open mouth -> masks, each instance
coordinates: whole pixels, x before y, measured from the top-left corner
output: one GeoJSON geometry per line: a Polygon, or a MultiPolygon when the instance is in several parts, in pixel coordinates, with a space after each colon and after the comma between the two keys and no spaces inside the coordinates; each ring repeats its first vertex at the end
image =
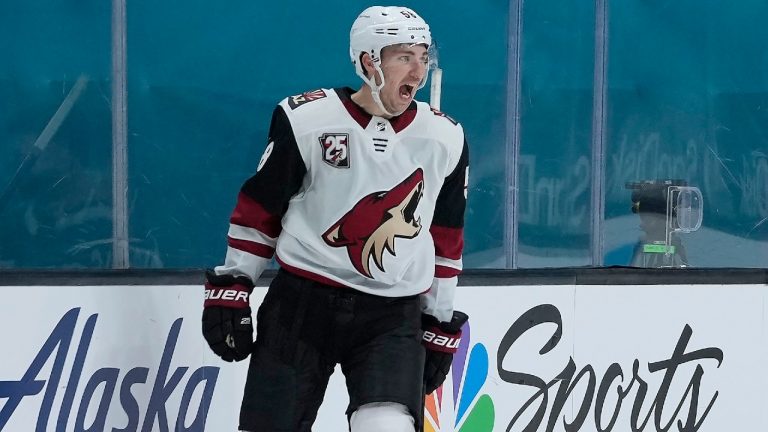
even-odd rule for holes
{"type": "Polygon", "coordinates": [[[423,180],[416,185],[416,188],[412,194],[410,199],[403,211],[403,216],[405,221],[415,227],[420,227],[420,217],[418,220],[414,220],[414,216],[415,212],[423,193],[423,180]]]}
{"type": "Polygon", "coordinates": [[[412,97],[413,93],[415,87],[410,85],[405,84],[399,87],[399,93],[402,98],[408,99],[412,97]]]}

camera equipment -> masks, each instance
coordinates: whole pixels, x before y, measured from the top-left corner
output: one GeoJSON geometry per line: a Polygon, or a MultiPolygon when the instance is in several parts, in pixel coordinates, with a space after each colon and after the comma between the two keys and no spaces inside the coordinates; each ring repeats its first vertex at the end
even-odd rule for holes
{"type": "Polygon", "coordinates": [[[656,180],[645,180],[626,183],[625,188],[631,190],[632,211],[640,216],[640,226],[644,233],[640,243],[635,249],[631,265],[638,267],[685,267],[689,266],[685,250],[677,234],[697,231],[701,225],[703,210],[703,198],[699,189],[688,185],[684,179],[658,179],[656,180]]]}

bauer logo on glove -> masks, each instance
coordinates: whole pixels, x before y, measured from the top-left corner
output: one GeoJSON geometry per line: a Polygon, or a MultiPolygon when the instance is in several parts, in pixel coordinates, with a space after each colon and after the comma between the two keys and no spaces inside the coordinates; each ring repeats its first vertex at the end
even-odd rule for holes
{"type": "Polygon", "coordinates": [[[435,332],[425,329],[423,337],[424,342],[432,345],[430,349],[454,353],[457,351],[461,338],[460,332],[458,335],[435,334],[435,332]]]}
{"type": "Polygon", "coordinates": [[[232,301],[236,303],[229,304],[230,307],[237,307],[241,304],[243,305],[239,307],[244,307],[248,306],[248,302],[249,292],[237,289],[218,289],[214,288],[212,289],[206,289],[204,299],[207,301],[212,300],[232,301]]]}
{"type": "Polygon", "coordinates": [[[450,322],[439,322],[435,317],[428,315],[422,315],[423,336],[422,341],[426,349],[424,376],[424,384],[425,394],[430,394],[443,384],[450,369],[453,358],[453,354],[457,352],[462,333],[461,328],[468,320],[468,315],[459,311],[454,311],[450,322]]]}
{"type": "Polygon", "coordinates": [[[206,274],[206,278],[202,324],[202,332],[208,344],[213,351],[224,360],[229,362],[243,360],[250,354],[253,342],[253,329],[249,296],[254,286],[250,279],[244,276],[218,275],[212,270],[208,270],[206,274]]]}

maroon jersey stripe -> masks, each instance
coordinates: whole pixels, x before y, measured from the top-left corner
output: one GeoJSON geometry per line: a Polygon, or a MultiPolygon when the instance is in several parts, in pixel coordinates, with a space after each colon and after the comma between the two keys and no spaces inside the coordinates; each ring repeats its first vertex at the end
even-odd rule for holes
{"type": "Polygon", "coordinates": [[[285,263],[278,257],[276,257],[276,261],[277,261],[279,265],[289,272],[307,279],[326,285],[339,288],[348,288],[348,287],[335,281],[325,277],[312,272],[300,269],[289,265],[285,263]]]}
{"type": "Polygon", "coordinates": [[[463,228],[451,228],[433,225],[429,228],[434,241],[436,255],[442,257],[453,260],[461,259],[463,247],[463,228]]]}
{"type": "Polygon", "coordinates": [[[437,265],[435,267],[435,278],[450,278],[458,275],[462,272],[459,270],[454,268],[437,265]]]}
{"type": "Polygon", "coordinates": [[[282,229],[281,224],[281,219],[271,214],[261,205],[256,201],[247,195],[241,192],[238,196],[237,204],[229,221],[234,224],[256,229],[268,236],[274,238],[278,237],[282,229]]]}
{"type": "Polygon", "coordinates": [[[256,242],[228,237],[227,240],[229,246],[234,248],[263,258],[270,259],[274,255],[275,249],[269,246],[256,242]]]}

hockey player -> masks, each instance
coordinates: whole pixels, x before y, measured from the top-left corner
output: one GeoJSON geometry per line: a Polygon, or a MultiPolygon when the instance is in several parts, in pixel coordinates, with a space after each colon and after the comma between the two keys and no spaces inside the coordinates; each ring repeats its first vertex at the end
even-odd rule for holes
{"type": "Polygon", "coordinates": [[[350,34],[350,58],[364,84],[356,91],[350,88],[320,89],[283,99],[273,112],[267,145],[255,174],[242,185],[230,222],[225,263],[206,273],[206,292],[203,315],[203,335],[214,352],[229,362],[251,357],[240,415],[241,431],[310,431],[336,363],[341,365],[349,393],[348,418],[352,432],[404,431],[422,430],[423,398],[443,383],[460,338],[460,329],[468,316],[453,310],[454,290],[462,267],[463,225],[468,173],[468,150],[461,125],[413,97],[427,80],[431,35],[427,23],[410,8],[377,6],[366,9],[355,19],[350,34]],[[256,339],[254,343],[249,298],[255,282],[274,254],[280,268],[256,314],[256,339]]]}

